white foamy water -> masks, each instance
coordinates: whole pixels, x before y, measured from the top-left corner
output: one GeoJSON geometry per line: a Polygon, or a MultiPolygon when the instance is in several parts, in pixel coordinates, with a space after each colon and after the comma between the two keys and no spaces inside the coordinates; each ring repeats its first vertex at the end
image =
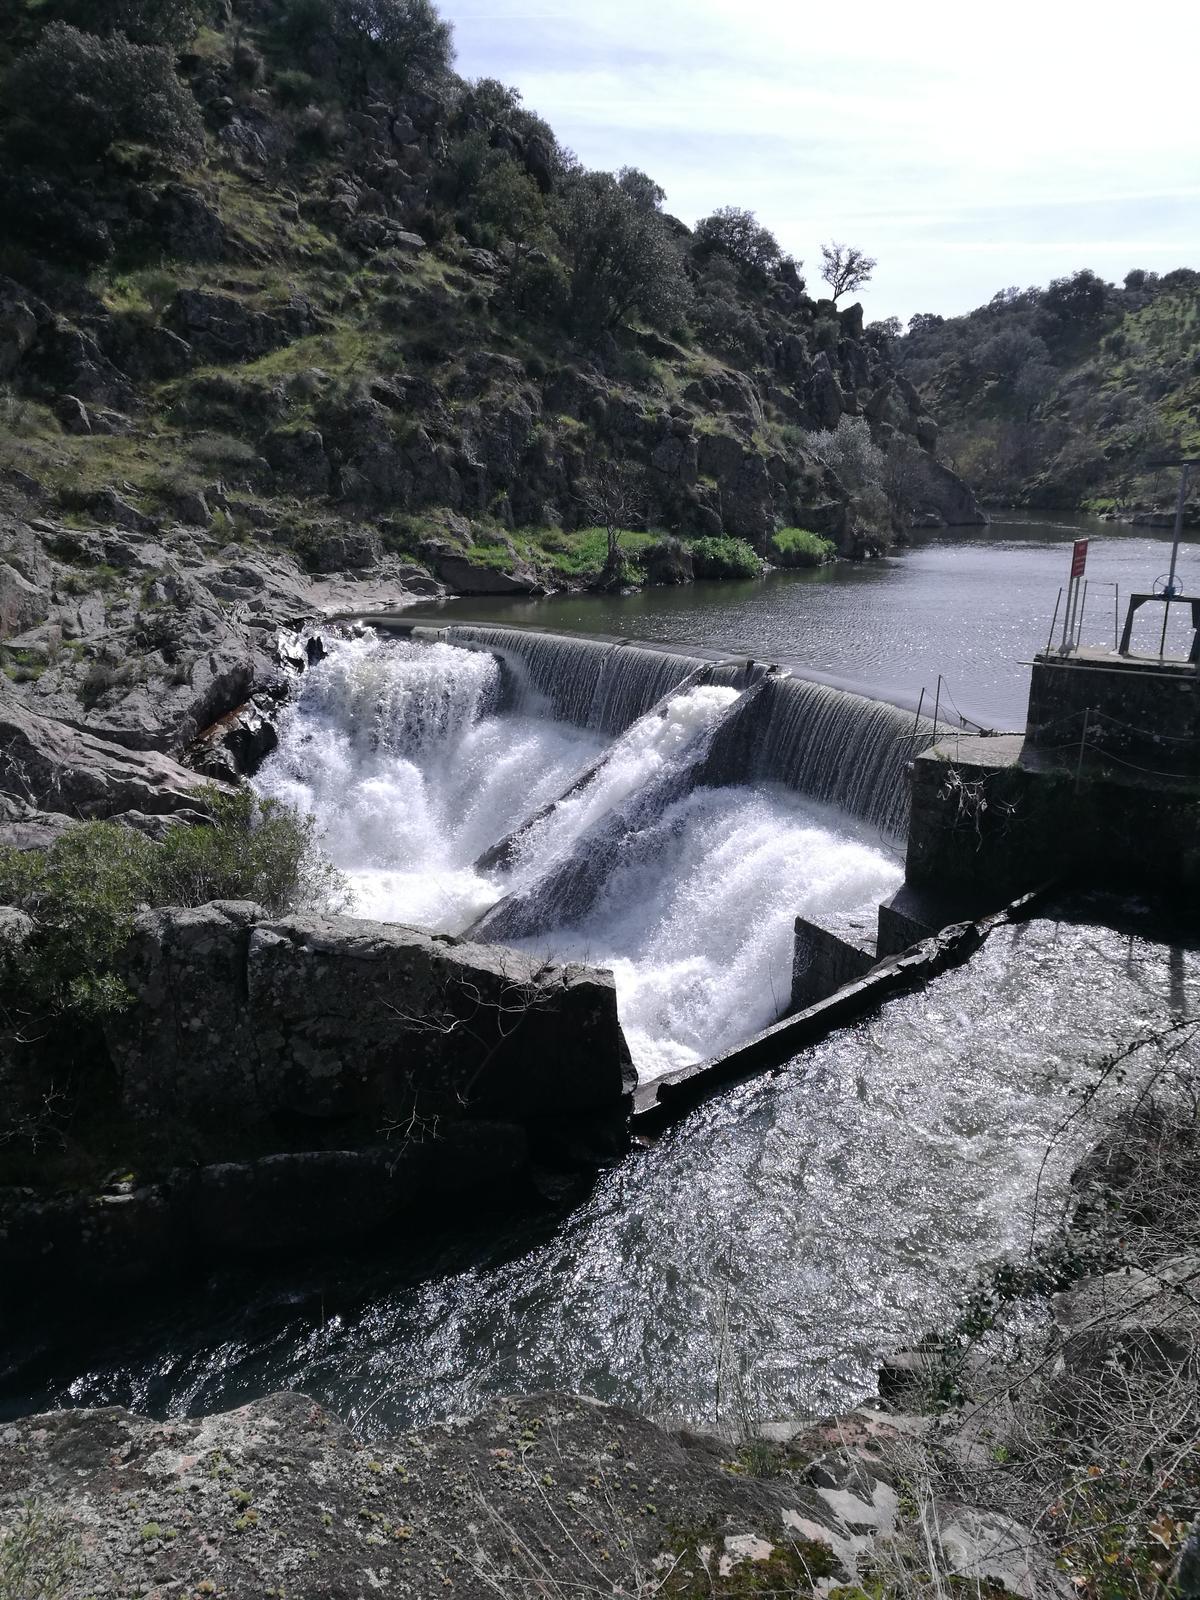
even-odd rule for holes
{"type": "MultiPolygon", "coordinates": [[[[500,714],[501,672],[493,656],[448,645],[385,641],[369,636],[330,642],[326,659],[307,674],[300,698],[282,720],[279,748],[259,773],[259,790],[317,817],[327,849],[350,880],[357,915],[459,933],[509,892],[529,890],[587,846],[589,830],[680,766],[739,697],[731,687],[702,686],[682,691],[659,716],[644,718],[613,743],[609,755],[577,788],[519,835],[507,868],[479,874],[471,863],[554,799],[604,750],[603,737],[546,716],[500,714]]],[[[900,883],[900,865],[853,823],[777,788],[699,789],[639,818],[620,842],[599,891],[584,914],[522,944],[558,958],[588,960],[615,972],[621,1017],[639,1073],[646,1079],[727,1048],[777,1018],[789,999],[795,915],[874,904],[900,883]]]]}
{"type": "Polygon", "coordinates": [[[490,655],[439,644],[388,642],[369,636],[329,642],[327,658],[306,675],[300,698],[282,719],[279,748],[258,774],[258,789],[318,818],[327,852],[350,879],[356,915],[446,932],[459,933],[505,892],[502,879],[475,874],[470,865],[482,851],[563,790],[573,775],[602,749],[604,740],[566,724],[494,713],[501,685],[498,665],[490,655]]]}
{"type": "Polygon", "coordinates": [[[903,875],[898,861],[823,810],[779,789],[697,789],[623,843],[618,863],[592,910],[577,924],[520,943],[612,969],[617,980],[622,1025],[643,1080],[718,1053],[773,1022],[786,1007],[790,995],[795,916],[872,907],[898,887],[903,875]]]}

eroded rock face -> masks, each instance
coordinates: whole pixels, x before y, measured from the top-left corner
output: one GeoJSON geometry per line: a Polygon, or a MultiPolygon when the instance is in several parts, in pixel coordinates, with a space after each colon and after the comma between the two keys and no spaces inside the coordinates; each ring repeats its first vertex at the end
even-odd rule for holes
{"type": "Polygon", "coordinates": [[[783,1554],[800,1547],[823,1573],[848,1574],[835,1546],[851,1547],[844,1529],[816,1490],[793,1479],[760,1479],[726,1470],[734,1447],[707,1435],[668,1432],[623,1409],[560,1393],[498,1403],[476,1418],[368,1444],[306,1395],[281,1393],[221,1416],[162,1424],[123,1410],[67,1411],[24,1420],[0,1432],[0,1518],[34,1496],[78,1549],[80,1563],[65,1599],[186,1591],[202,1576],[222,1594],[248,1597],[282,1589],[293,1600],[350,1600],[376,1593],[421,1600],[445,1592],[475,1600],[528,1593],[586,1593],[602,1579],[605,1592],[629,1592],[636,1573],[664,1573],[704,1538],[715,1570],[755,1564],[767,1576],[800,1578],[805,1568],[783,1554]]]}
{"type": "Polygon", "coordinates": [[[61,812],[90,820],[110,818],[122,812],[136,811],[156,815],[197,808],[197,775],[160,752],[132,750],[32,712],[6,695],[0,699],[0,791],[18,797],[42,811],[61,812]]]}
{"type": "Polygon", "coordinates": [[[252,904],[220,903],[192,910],[164,909],[142,916],[121,971],[137,1003],[105,1025],[126,1105],[140,1116],[178,1118],[203,1124],[254,1125],[279,1116],[350,1122],[376,1130],[417,1110],[428,1117],[501,1116],[518,1122],[619,1109],[632,1083],[611,975],[582,967],[544,967],[523,954],[337,915],[273,919],[252,904]]]}

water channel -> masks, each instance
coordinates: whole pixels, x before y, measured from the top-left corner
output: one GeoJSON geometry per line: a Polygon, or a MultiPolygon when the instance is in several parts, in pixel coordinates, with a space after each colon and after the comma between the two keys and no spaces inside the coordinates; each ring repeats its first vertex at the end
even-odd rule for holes
{"type": "MultiPolygon", "coordinates": [[[[0,1366],[0,1416],[58,1405],[125,1404],[163,1414],[213,1411],[285,1386],[311,1392],[370,1433],[475,1408],[486,1395],[561,1386],[700,1423],[835,1409],[871,1390],[880,1355],[934,1324],[974,1266],[1024,1245],[1049,1214],[1095,1127],[1065,1114],[1102,1055],[1182,1011],[1200,1011],[1200,942],[1162,931],[1133,907],[1099,901],[1062,906],[995,933],[972,962],[797,1056],[777,1074],[724,1092],[650,1147],[636,1150],[568,1204],[514,1210],[508,1196],[481,1197],[472,1213],[389,1242],[368,1258],[222,1269],[186,1296],[112,1309],[109,1321],[31,1332],[0,1366]]],[[[272,789],[332,818],[369,913],[461,926],[513,889],[474,870],[477,851],[604,749],[613,731],[550,720],[533,702],[502,707],[491,657],[446,646],[380,647],[368,637],[335,652],[284,742],[272,789]]],[[[1021,721],[1027,656],[1044,638],[1074,523],[1025,520],[934,538],[870,566],[602,600],[440,607],[436,614],[723,647],[899,697],[945,673],[961,711],[998,724],[1021,721]]],[[[899,878],[892,859],[862,819],[773,784],[666,789],[660,810],[633,818],[633,857],[620,857],[575,941],[628,963],[627,1024],[650,1069],[753,1026],[769,951],[804,897],[877,898],[899,878]]],[[[652,734],[622,747],[515,861],[513,879],[588,846],[598,813],[679,769],[736,701],[731,688],[684,689],[652,734]]],[[[1093,580],[1142,588],[1165,564],[1160,536],[1094,525],[1093,580]]],[[[1104,638],[1099,604],[1088,622],[1104,638]]]]}

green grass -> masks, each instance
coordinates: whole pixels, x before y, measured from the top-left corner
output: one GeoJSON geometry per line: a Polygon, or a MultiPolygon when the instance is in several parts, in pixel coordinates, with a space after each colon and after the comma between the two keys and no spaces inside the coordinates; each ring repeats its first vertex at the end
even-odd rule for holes
{"type": "Polygon", "coordinates": [[[697,579],[729,579],[758,577],[762,570],[762,561],[746,541],[726,536],[707,536],[687,542],[692,557],[694,573],[697,579]]]}
{"type": "Polygon", "coordinates": [[[836,548],[833,542],[808,530],[797,528],[787,528],[776,533],[770,541],[770,555],[779,565],[793,567],[815,567],[834,559],[836,548]]]}

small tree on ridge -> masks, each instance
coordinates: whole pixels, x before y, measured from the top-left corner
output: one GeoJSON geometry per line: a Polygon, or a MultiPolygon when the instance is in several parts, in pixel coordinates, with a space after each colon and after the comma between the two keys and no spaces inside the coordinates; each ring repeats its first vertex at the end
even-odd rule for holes
{"type": "Polygon", "coordinates": [[[835,303],[843,294],[856,291],[868,283],[877,265],[877,261],[855,247],[834,242],[821,247],[823,262],[821,276],[830,286],[832,297],[835,303]]]}

